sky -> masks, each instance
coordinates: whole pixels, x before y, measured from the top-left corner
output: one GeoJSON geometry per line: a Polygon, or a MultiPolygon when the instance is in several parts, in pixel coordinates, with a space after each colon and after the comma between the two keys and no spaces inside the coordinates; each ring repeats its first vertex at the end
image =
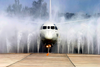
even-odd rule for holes
{"type": "MultiPolygon", "coordinates": [[[[78,12],[82,13],[80,12],[92,14],[93,13],[99,13],[100,11],[100,0],[52,0],[52,10],[62,12],[67,12],[80,13],[78,12]]],[[[7,6],[14,3],[14,0],[0,0],[0,10],[6,10],[7,6]]],[[[20,0],[20,2],[23,6],[24,8],[25,5],[31,7],[32,6],[32,2],[35,0],[20,0]]],[[[49,0],[44,0],[44,3],[45,1],[48,5],[48,9],[49,7],[49,0]]]]}

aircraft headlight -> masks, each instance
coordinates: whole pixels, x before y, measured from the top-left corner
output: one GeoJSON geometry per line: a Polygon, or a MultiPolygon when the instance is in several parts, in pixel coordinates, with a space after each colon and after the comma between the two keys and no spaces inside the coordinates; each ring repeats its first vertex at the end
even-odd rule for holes
{"type": "Polygon", "coordinates": [[[46,48],[50,47],[48,46],[47,44],[46,48]]]}

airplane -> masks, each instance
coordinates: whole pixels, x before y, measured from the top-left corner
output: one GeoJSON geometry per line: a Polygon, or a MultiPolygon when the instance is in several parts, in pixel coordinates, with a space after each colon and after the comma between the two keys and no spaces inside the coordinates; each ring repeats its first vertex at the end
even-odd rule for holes
{"type": "Polygon", "coordinates": [[[54,46],[54,45],[57,41],[59,36],[58,32],[58,28],[55,24],[50,22],[47,22],[43,24],[40,29],[40,39],[43,44],[44,44],[45,48],[48,48],[49,49],[54,46]]]}

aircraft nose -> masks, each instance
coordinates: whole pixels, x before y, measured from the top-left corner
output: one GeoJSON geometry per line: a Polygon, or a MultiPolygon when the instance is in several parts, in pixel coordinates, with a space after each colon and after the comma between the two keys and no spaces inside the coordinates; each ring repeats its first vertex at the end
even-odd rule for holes
{"type": "Polygon", "coordinates": [[[52,39],[53,37],[53,32],[49,31],[48,30],[45,34],[45,38],[48,39],[52,39]]]}

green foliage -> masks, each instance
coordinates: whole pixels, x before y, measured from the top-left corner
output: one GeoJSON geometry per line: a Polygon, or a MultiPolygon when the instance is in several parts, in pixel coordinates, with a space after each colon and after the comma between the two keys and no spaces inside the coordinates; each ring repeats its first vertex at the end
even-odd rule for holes
{"type": "Polygon", "coordinates": [[[22,7],[22,4],[19,3],[19,0],[15,0],[15,3],[13,5],[9,5],[7,8],[7,13],[10,15],[17,15],[15,16],[19,15],[17,16],[21,15],[25,17],[26,16],[31,16],[35,18],[40,18],[47,17],[48,13],[47,12],[47,3],[46,3],[42,0],[33,1],[32,3],[32,7],[27,7],[29,6],[22,7]]]}

